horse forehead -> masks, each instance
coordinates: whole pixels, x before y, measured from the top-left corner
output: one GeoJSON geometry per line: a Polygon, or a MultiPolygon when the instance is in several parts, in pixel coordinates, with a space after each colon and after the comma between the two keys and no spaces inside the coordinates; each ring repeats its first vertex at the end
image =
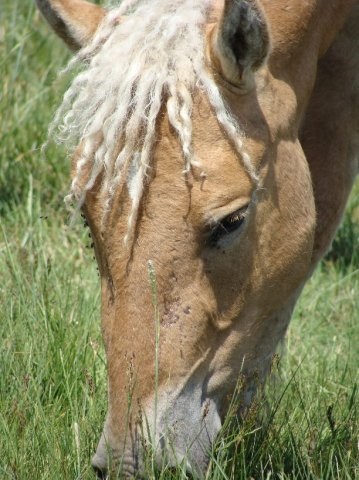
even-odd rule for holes
{"type": "MultiPolygon", "coordinates": [[[[193,106],[191,122],[192,136],[192,146],[199,165],[195,170],[201,179],[200,185],[204,178],[221,188],[231,187],[233,183],[243,182],[247,187],[251,186],[248,173],[240,160],[239,155],[219,121],[206,95],[201,90],[193,93],[193,106]]],[[[183,151],[179,137],[170,122],[164,107],[157,120],[157,140],[154,150],[154,167],[157,175],[173,185],[185,184],[183,151]]],[[[226,100],[243,128],[243,138],[246,150],[250,155],[256,165],[262,157],[267,146],[268,134],[262,111],[256,97],[243,99],[231,95],[226,100]]],[[[153,182],[149,182],[150,189],[153,182]]]]}
{"type": "MultiPolygon", "coordinates": [[[[197,92],[193,100],[192,123],[192,132],[193,150],[199,166],[194,169],[194,177],[199,177],[199,184],[205,178],[218,184],[225,180],[231,185],[234,177],[243,180],[248,179],[248,175],[234,146],[221,126],[207,98],[204,94],[197,92]]],[[[164,172],[168,181],[173,183],[173,175],[182,180],[185,178],[183,174],[184,167],[182,150],[178,136],[171,125],[165,113],[160,117],[158,126],[159,134],[155,151],[156,169],[159,173],[164,172]]],[[[258,155],[258,151],[262,152],[262,142],[257,142],[249,138],[245,142],[254,155],[258,155]]]]}

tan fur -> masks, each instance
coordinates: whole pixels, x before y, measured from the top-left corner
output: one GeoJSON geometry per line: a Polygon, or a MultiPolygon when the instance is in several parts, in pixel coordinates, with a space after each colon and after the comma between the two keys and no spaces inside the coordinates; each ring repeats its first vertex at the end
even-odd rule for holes
{"type": "MultiPolygon", "coordinates": [[[[208,56],[213,59],[213,74],[231,111],[246,134],[245,147],[260,175],[260,188],[252,181],[220,126],[205,95],[196,95],[193,109],[193,147],[203,165],[184,178],[181,147],[166,115],[159,115],[158,138],[154,153],[153,178],[143,200],[134,243],[125,247],[121,241],[126,233],[130,199],[125,189],[116,196],[104,227],[101,218],[103,198],[97,185],[87,197],[84,208],[92,230],[101,277],[102,299],[102,325],[108,362],[109,388],[109,411],[103,436],[94,463],[101,471],[107,468],[106,448],[110,450],[115,460],[124,455],[124,473],[132,474],[142,454],[135,439],[141,408],[154,430],[161,428],[163,421],[152,419],[155,375],[155,323],[148,274],[149,259],[155,267],[160,321],[159,380],[160,417],[166,413],[172,426],[177,422],[178,428],[174,443],[180,458],[184,432],[194,428],[194,423],[186,423],[186,415],[178,416],[185,397],[188,413],[196,409],[193,401],[199,388],[202,397],[219,405],[218,415],[223,417],[226,409],[225,399],[233,390],[240,372],[245,376],[247,385],[243,390],[243,409],[249,404],[255,387],[253,378],[263,381],[278,343],[284,336],[296,299],[316,264],[327,249],[340,220],[358,164],[359,130],[359,52],[356,32],[359,27],[359,8],[355,0],[263,0],[261,4],[271,32],[272,50],[266,65],[254,73],[255,88],[245,94],[226,82],[226,71],[215,71],[217,50],[213,48],[214,33],[224,5],[220,1],[215,4],[207,34],[208,56]],[[228,246],[209,247],[204,240],[210,219],[224,216],[249,204],[246,224],[240,236],[228,246]],[[130,390],[133,395],[131,414],[127,409],[127,396],[130,390]]],[[[202,470],[207,462],[198,445],[193,443],[193,452],[187,452],[192,469],[202,470]]],[[[210,415],[217,409],[210,403],[210,415]]]]}

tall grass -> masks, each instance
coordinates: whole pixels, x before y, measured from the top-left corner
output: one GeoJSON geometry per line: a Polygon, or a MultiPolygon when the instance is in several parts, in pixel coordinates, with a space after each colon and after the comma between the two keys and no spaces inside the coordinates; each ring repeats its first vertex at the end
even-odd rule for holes
{"type": "MultiPolygon", "coordinates": [[[[1,0],[0,8],[0,340],[0,479],[93,479],[90,461],[100,434],[106,410],[106,370],[99,324],[99,289],[97,273],[86,231],[81,225],[69,228],[62,199],[68,187],[69,165],[64,152],[52,147],[44,158],[39,150],[46,137],[47,126],[65,87],[55,77],[67,58],[66,50],[52,34],[36,12],[32,1],[1,0]]],[[[245,423],[239,426],[237,417],[230,415],[212,453],[208,479],[352,479],[359,477],[358,432],[359,294],[359,250],[358,246],[359,190],[357,185],[332,252],[320,266],[304,291],[288,334],[286,352],[276,359],[265,401],[259,397],[245,423]]],[[[187,478],[182,469],[155,471],[153,463],[149,462],[148,478],[174,479],[187,478]]]]}

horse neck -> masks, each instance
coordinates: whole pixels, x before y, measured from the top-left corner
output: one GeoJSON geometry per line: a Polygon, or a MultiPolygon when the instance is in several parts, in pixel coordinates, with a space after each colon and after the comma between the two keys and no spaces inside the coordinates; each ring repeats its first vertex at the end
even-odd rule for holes
{"type": "Polygon", "coordinates": [[[343,26],[352,8],[357,2],[357,0],[309,0],[305,1],[301,0],[278,0],[274,2],[271,0],[261,0],[270,24],[272,27],[271,31],[273,43],[273,54],[283,57],[283,55],[291,53],[294,58],[298,52],[304,49],[308,49],[316,51],[319,55],[323,55],[334,39],[339,31],[343,26]]]}
{"type": "Polygon", "coordinates": [[[274,77],[287,83],[292,88],[297,99],[299,118],[301,117],[305,109],[314,85],[318,60],[327,50],[343,26],[357,0],[310,0],[306,1],[300,0],[261,0],[269,23],[271,27],[272,51],[269,62],[271,72],[274,77]]]}

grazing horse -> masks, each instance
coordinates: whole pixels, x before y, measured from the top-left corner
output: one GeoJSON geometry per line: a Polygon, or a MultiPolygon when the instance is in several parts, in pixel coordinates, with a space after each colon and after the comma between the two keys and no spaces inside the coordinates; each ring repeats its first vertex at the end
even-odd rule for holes
{"type": "Polygon", "coordinates": [[[83,0],[37,0],[38,7],[58,35],[77,53],[70,63],[80,67],[50,127],[50,134],[74,145],[71,189],[67,200],[84,214],[91,230],[102,285],[102,326],[108,364],[109,405],[103,433],[92,463],[100,476],[117,467],[125,477],[143,473],[144,443],[151,441],[157,464],[184,462],[187,469],[200,475],[205,471],[211,447],[219,431],[237,381],[241,377],[241,414],[246,412],[258,385],[265,379],[278,343],[283,339],[297,298],[320,258],[327,251],[342,215],[358,165],[359,127],[359,6],[356,0],[128,0],[107,11],[83,0]]]}

